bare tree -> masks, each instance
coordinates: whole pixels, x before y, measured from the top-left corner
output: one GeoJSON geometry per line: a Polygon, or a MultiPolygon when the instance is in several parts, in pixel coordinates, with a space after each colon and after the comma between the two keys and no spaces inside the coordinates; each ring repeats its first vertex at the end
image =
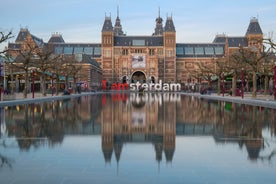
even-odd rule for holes
{"type": "MultiPolygon", "coordinates": [[[[4,32],[0,32],[0,36],[1,34],[0,39],[0,45],[3,41],[4,42],[9,39],[13,37],[11,30],[9,33],[5,34],[4,32]]],[[[0,55],[5,53],[7,51],[4,50],[2,51],[0,51],[0,55]]]]}
{"type": "Polygon", "coordinates": [[[198,62],[195,64],[197,69],[193,71],[190,72],[192,77],[200,79],[207,80],[208,82],[208,86],[210,87],[212,81],[217,79],[217,94],[220,95],[221,91],[221,81],[222,73],[226,73],[228,72],[227,69],[228,69],[226,61],[223,59],[215,59],[215,57],[211,63],[209,61],[208,63],[198,62]]]}
{"type": "Polygon", "coordinates": [[[261,73],[262,71],[261,69],[265,60],[268,56],[269,55],[265,52],[261,52],[257,49],[251,48],[246,48],[240,47],[239,51],[235,54],[233,58],[243,66],[247,71],[249,73],[252,75],[252,82],[253,86],[252,91],[252,97],[255,98],[256,98],[257,94],[257,73],[261,73]]]}
{"type": "MultiPolygon", "coordinates": [[[[68,90],[69,86],[68,87],[70,77],[73,78],[73,90],[75,93],[76,79],[77,75],[79,72],[81,68],[81,66],[77,60],[76,59],[74,55],[64,55],[60,57],[55,61],[59,63],[54,65],[56,66],[53,69],[53,71],[56,77],[56,84],[59,83],[61,78],[64,78],[65,90],[68,90]]],[[[56,89],[58,89],[58,85],[56,85],[56,89]]]]}
{"type": "Polygon", "coordinates": [[[28,98],[27,97],[29,82],[29,74],[32,67],[35,67],[35,63],[37,50],[38,48],[32,44],[25,44],[28,46],[24,49],[19,50],[19,54],[14,61],[13,60],[10,64],[15,67],[21,70],[23,70],[25,79],[24,94],[23,92],[24,98],[28,98]]]}
{"type": "Polygon", "coordinates": [[[241,61],[239,52],[235,52],[230,55],[226,64],[226,69],[232,77],[232,83],[231,92],[232,96],[236,96],[237,82],[239,76],[240,76],[242,69],[246,68],[245,67],[244,63],[242,62],[241,61]]]}
{"type": "Polygon", "coordinates": [[[46,96],[46,72],[50,72],[57,60],[60,56],[58,55],[54,55],[53,52],[53,48],[50,46],[52,45],[44,45],[44,47],[37,52],[38,59],[35,65],[37,69],[41,74],[41,80],[42,84],[41,82],[42,95],[45,96],[46,96]]]}

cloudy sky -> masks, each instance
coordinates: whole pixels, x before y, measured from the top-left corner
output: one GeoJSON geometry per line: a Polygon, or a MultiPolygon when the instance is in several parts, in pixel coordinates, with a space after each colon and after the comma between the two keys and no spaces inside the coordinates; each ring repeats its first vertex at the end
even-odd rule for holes
{"type": "MultiPolygon", "coordinates": [[[[212,42],[215,36],[218,34],[224,33],[230,36],[244,36],[247,28],[252,17],[258,18],[260,25],[265,36],[270,34],[276,31],[276,0],[198,0],[194,1],[182,0],[140,0],[136,1],[130,0],[23,0],[7,0],[1,2],[0,23],[0,31],[9,32],[7,31],[12,30],[14,38],[8,41],[13,42],[18,33],[21,28],[28,28],[31,33],[47,42],[51,36],[52,33],[57,32],[62,34],[65,42],[84,43],[99,43],[101,40],[101,31],[105,16],[110,14],[114,25],[117,14],[117,7],[119,7],[119,14],[124,32],[128,35],[151,35],[155,27],[155,20],[158,15],[158,9],[160,6],[160,14],[164,21],[168,15],[173,17],[177,33],[177,43],[192,43],[212,42]]],[[[7,42],[0,46],[7,45],[7,42]]]]}

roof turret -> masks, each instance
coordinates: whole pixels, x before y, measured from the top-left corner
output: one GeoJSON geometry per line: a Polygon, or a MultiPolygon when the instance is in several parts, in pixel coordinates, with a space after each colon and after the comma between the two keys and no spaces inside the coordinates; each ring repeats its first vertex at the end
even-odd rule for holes
{"type": "Polygon", "coordinates": [[[247,30],[246,35],[251,34],[263,34],[263,33],[260,26],[257,18],[253,17],[252,19],[251,17],[250,23],[247,30]]]}
{"type": "Polygon", "coordinates": [[[172,17],[167,17],[166,23],[164,29],[164,31],[169,32],[176,32],[175,27],[173,22],[172,17]]]}
{"type": "Polygon", "coordinates": [[[107,17],[109,16],[106,16],[105,19],[102,29],[102,32],[108,31],[107,32],[113,31],[112,21],[111,20],[111,16],[107,17]]]}
{"type": "Polygon", "coordinates": [[[49,43],[65,43],[65,42],[61,34],[57,33],[53,33],[51,37],[48,42],[49,43]]]}

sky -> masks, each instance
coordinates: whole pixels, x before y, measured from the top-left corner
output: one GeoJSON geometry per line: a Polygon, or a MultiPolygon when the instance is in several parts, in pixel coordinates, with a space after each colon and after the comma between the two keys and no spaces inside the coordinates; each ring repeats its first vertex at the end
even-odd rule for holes
{"type": "MultiPolygon", "coordinates": [[[[276,30],[276,0],[178,0],[140,0],[136,1],[130,0],[26,0],[22,1],[14,0],[1,0],[0,23],[0,31],[6,33],[12,30],[14,37],[8,41],[13,43],[21,27],[26,28],[34,35],[47,43],[53,33],[61,33],[66,43],[101,43],[101,30],[106,15],[111,15],[113,26],[117,15],[117,8],[119,8],[119,15],[124,33],[128,35],[150,35],[154,32],[155,24],[155,20],[158,16],[159,9],[160,7],[160,15],[163,19],[163,26],[167,16],[172,16],[176,30],[176,35],[177,43],[207,43],[212,42],[217,34],[225,34],[229,36],[244,36],[248,26],[252,17],[258,18],[260,25],[265,37],[273,35],[276,30]]],[[[7,46],[8,42],[0,44],[0,50],[7,46]]]]}

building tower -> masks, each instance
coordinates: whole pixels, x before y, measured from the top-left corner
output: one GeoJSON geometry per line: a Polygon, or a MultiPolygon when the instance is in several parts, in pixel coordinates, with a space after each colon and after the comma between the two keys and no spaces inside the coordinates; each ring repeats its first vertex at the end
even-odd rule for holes
{"type": "Polygon", "coordinates": [[[120,22],[119,13],[119,9],[117,6],[117,16],[116,21],[114,27],[114,35],[117,36],[124,35],[122,29],[121,20],[120,22]]]}
{"type": "Polygon", "coordinates": [[[163,35],[163,20],[160,16],[160,9],[159,7],[158,17],[156,18],[156,22],[155,33],[154,31],[153,35],[163,35]]]}
{"type": "Polygon", "coordinates": [[[255,49],[261,52],[263,48],[262,42],[263,40],[263,33],[260,26],[257,18],[253,17],[254,18],[251,18],[246,34],[246,37],[248,41],[248,47],[254,49],[255,49]]]}
{"type": "Polygon", "coordinates": [[[114,82],[113,79],[113,74],[114,76],[113,69],[113,55],[114,37],[114,30],[112,25],[111,16],[106,16],[105,19],[102,29],[102,43],[101,41],[102,49],[102,55],[101,53],[102,60],[103,78],[104,79],[108,82],[114,82]]]}
{"type": "Polygon", "coordinates": [[[175,82],[176,80],[176,32],[173,21],[172,17],[167,17],[166,23],[165,24],[163,36],[164,50],[164,67],[163,76],[160,76],[161,80],[163,77],[163,81],[166,82],[175,82]]]}

